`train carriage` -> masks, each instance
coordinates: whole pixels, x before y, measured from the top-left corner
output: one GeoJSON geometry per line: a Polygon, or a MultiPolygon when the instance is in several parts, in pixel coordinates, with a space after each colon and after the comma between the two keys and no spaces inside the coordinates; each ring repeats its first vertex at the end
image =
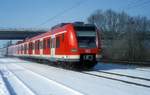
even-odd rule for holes
{"type": "Polygon", "coordinates": [[[37,36],[27,39],[24,41],[15,45],[8,47],[9,51],[11,51],[13,50],[10,55],[22,57],[28,57],[35,58],[46,59],[57,64],[71,64],[81,66],[90,67],[94,66],[97,61],[101,56],[100,54],[101,50],[100,42],[98,34],[94,25],[81,23],[62,23],[58,25],[55,25],[57,26],[51,28],[51,30],[47,32],[37,36]]]}

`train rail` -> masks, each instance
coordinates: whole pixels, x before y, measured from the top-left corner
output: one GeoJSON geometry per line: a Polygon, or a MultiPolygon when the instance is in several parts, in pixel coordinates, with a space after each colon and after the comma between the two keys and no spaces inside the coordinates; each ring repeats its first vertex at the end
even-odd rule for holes
{"type": "Polygon", "coordinates": [[[141,80],[150,81],[150,79],[149,78],[145,78],[134,76],[129,75],[125,74],[116,73],[103,71],[95,71],[97,72],[109,74],[114,75],[127,77],[137,79],[141,80]]]}
{"type": "Polygon", "coordinates": [[[23,67],[13,64],[14,65],[20,68],[24,68],[25,69],[35,76],[39,77],[44,80],[49,82],[49,84],[53,84],[63,89],[72,93],[71,95],[85,95],[85,94],[78,91],[64,84],[58,82],[54,80],[48,78],[42,75],[35,72],[24,67],[23,67]]]}
{"type": "Polygon", "coordinates": [[[150,85],[149,85],[145,83],[145,84],[141,82],[145,81],[150,84],[150,79],[139,77],[133,76],[122,74],[109,72],[101,71],[88,72],[82,71],[83,72],[79,72],[81,73],[94,76],[97,77],[108,79],[121,82],[129,84],[143,87],[150,88],[150,85]],[[135,82],[136,81],[138,82],[135,82]]]}
{"type": "Polygon", "coordinates": [[[103,78],[112,80],[119,81],[125,83],[134,85],[143,87],[150,88],[150,79],[149,78],[145,78],[141,77],[133,76],[125,74],[113,73],[113,72],[99,71],[94,71],[94,73],[90,72],[91,71],[87,72],[83,71],[77,71],[81,73],[90,75],[103,78]],[[144,81],[145,81],[149,83],[149,85],[147,84],[141,83],[144,81]],[[124,77],[129,79],[120,79],[124,77]],[[138,81],[139,82],[134,82],[134,80],[138,81]],[[133,80],[130,80],[131,79],[133,80]]]}
{"type": "Polygon", "coordinates": [[[145,72],[149,72],[150,74],[150,70],[144,69],[136,68],[136,70],[145,72]]]}
{"type": "Polygon", "coordinates": [[[0,71],[2,75],[4,80],[7,87],[8,92],[9,90],[10,95],[17,95],[17,91],[16,93],[13,88],[10,84],[9,81],[8,82],[10,76],[14,78],[14,81],[18,82],[16,83],[19,84],[20,88],[21,86],[23,90],[22,93],[30,95],[37,95],[27,84],[22,81],[22,79],[21,79],[13,72],[8,69],[6,65],[3,70],[0,71]]]}

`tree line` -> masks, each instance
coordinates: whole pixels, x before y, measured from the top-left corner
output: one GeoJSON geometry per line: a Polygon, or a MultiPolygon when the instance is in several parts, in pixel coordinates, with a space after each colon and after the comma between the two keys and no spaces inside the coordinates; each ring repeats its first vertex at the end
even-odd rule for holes
{"type": "Polygon", "coordinates": [[[124,12],[116,12],[112,10],[108,10],[104,11],[100,10],[97,10],[87,18],[88,23],[95,24],[99,30],[103,30],[100,33],[101,38],[102,36],[102,51],[103,59],[106,60],[129,61],[132,62],[150,61],[150,21],[147,17],[139,16],[131,16],[124,12]]]}

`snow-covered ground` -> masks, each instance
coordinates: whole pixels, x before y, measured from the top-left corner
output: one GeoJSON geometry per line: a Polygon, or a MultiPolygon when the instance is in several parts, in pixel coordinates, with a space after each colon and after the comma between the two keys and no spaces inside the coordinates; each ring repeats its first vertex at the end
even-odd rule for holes
{"type": "Polygon", "coordinates": [[[110,64],[104,63],[103,63],[96,65],[93,69],[93,70],[102,71],[111,72],[120,74],[124,74],[128,75],[141,77],[145,78],[149,78],[150,80],[150,67],[142,67],[130,65],[112,64],[108,63],[110,64]]]}
{"type": "Polygon", "coordinates": [[[4,81],[2,77],[3,77],[1,73],[0,74],[0,95],[10,95],[8,91],[4,81]]]}
{"type": "MultiPolygon", "coordinates": [[[[15,58],[0,58],[0,70],[5,77],[9,81],[5,83],[5,84],[10,93],[16,95],[149,95],[150,89],[149,87],[138,86],[136,85],[125,83],[118,81],[103,78],[89,75],[82,73],[63,69],[54,67],[47,65],[43,64],[39,64],[32,62],[22,60],[15,58]]],[[[133,66],[126,66],[122,65],[108,64],[100,63],[92,69],[95,71],[100,71],[111,72],[129,75],[146,78],[150,78],[150,71],[149,73],[150,68],[146,68],[146,69],[133,66]]],[[[150,84],[150,82],[146,80],[145,84],[150,84]]],[[[133,81],[133,79],[125,79],[128,80],[133,81]]],[[[92,71],[87,71],[90,72],[94,72],[92,71]]]]}

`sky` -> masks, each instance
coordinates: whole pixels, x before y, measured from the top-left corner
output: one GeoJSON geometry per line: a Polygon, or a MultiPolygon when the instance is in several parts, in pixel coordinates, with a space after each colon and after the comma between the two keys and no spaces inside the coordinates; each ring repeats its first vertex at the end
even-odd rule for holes
{"type": "Polygon", "coordinates": [[[146,17],[150,18],[150,12],[149,14],[150,4],[150,0],[0,0],[0,28],[49,28],[56,24],[64,22],[69,22],[82,21],[86,22],[88,16],[94,12],[94,11],[99,9],[104,10],[111,9],[116,11],[119,12],[123,10],[131,15],[135,15],[148,16],[146,17]]]}
{"type": "MultiPolygon", "coordinates": [[[[53,26],[59,23],[66,22],[71,22],[82,21],[87,22],[87,17],[88,17],[95,11],[99,9],[104,10],[111,9],[118,12],[124,11],[128,13],[129,15],[134,16],[140,15],[141,16],[145,16],[149,18],[150,20],[150,11],[149,13],[150,5],[150,0],[0,0],[0,29],[15,28],[24,28],[29,29],[27,28],[45,29],[49,29],[53,26]]],[[[2,43],[1,40],[0,43],[2,43]]]]}

